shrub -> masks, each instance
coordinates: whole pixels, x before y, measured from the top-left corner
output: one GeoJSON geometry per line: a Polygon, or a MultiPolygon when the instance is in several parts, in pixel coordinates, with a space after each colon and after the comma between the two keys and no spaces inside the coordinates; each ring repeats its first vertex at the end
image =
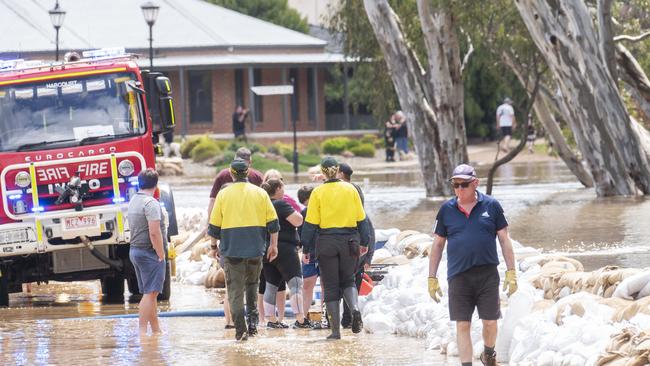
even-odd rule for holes
{"type": "Polygon", "coordinates": [[[192,149],[203,140],[208,138],[207,134],[202,136],[198,136],[189,138],[181,145],[181,149],[180,150],[182,158],[189,158],[191,154],[192,149]]]}
{"type": "MultiPolygon", "coordinates": [[[[268,148],[268,152],[273,153],[273,154],[287,157],[286,153],[292,154],[293,149],[291,145],[282,143],[280,142],[276,142],[268,148]]],[[[287,158],[290,160],[291,158],[292,157],[287,158]]]]}
{"type": "Polygon", "coordinates": [[[382,139],[378,136],[373,134],[365,134],[359,141],[362,143],[366,143],[374,145],[377,148],[381,148],[384,144],[382,139]]]}
{"type": "Polygon", "coordinates": [[[367,143],[363,143],[349,150],[356,156],[363,157],[374,157],[375,153],[375,146],[371,144],[367,143]]]}
{"type": "Polygon", "coordinates": [[[355,139],[350,139],[346,146],[346,150],[350,150],[354,148],[355,148],[361,144],[361,143],[359,140],[355,139]]]}
{"type": "Polygon", "coordinates": [[[215,166],[220,166],[218,167],[225,166],[229,166],[230,163],[234,160],[235,156],[235,152],[229,150],[225,150],[215,161],[215,166]]]}
{"type": "Polygon", "coordinates": [[[214,157],[221,152],[215,140],[208,138],[201,140],[191,151],[190,156],[194,162],[201,162],[214,157]]]}
{"type": "Polygon", "coordinates": [[[306,149],[306,154],[313,155],[320,155],[320,149],[319,145],[315,143],[312,143],[308,145],[306,149]]]}
{"type": "Polygon", "coordinates": [[[299,165],[307,166],[309,167],[314,166],[320,164],[321,158],[319,155],[307,154],[299,154],[299,165]]]}
{"type": "Polygon", "coordinates": [[[350,141],[350,139],[346,137],[338,137],[334,138],[328,139],[322,142],[321,147],[323,153],[328,154],[339,154],[343,152],[346,148],[350,141]]]}

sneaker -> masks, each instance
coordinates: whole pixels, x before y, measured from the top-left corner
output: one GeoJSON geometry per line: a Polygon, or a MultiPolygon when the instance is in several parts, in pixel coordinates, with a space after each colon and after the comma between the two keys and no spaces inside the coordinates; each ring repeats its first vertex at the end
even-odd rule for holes
{"type": "Polygon", "coordinates": [[[226,324],[225,327],[225,329],[235,329],[235,326],[231,324],[226,324]]]}
{"type": "Polygon", "coordinates": [[[296,320],[292,327],[295,329],[307,329],[313,327],[308,319],[303,319],[305,320],[301,323],[296,320]]]}
{"type": "Polygon", "coordinates": [[[286,324],[281,321],[278,321],[278,323],[282,329],[288,329],[289,327],[290,326],[286,324]]]}
{"type": "Polygon", "coordinates": [[[352,323],[351,327],[353,333],[360,333],[363,328],[362,316],[361,315],[360,311],[356,310],[352,312],[352,323]]]}
{"type": "Polygon", "coordinates": [[[267,322],[267,323],[266,327],[270,329],[284,329],[283,323],[277,321],[275,322],[267,322]]]}
{"type": "Polygon", "coordinates": [[[496,352],[491,355],[486,354],[485,352],[486,351],[482,352],[480,356],[480,361],[484,364],[482,365],[491,366],[498,366],[498,364],[496,360],[496,352]]]}
{"type": "Polygon", "coordinates": [[[321,322],[312,322],[312,324],[311,329],[315,330],[319,330],[324,329],[321,322]]]}

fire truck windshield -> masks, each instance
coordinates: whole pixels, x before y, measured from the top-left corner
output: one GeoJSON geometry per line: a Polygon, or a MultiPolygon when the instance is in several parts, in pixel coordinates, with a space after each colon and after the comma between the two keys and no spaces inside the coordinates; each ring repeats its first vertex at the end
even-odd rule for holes
{"type": "Polygon", "coordinates": [[[25,151],[37,149],[46,149],[86,144],[90,141],[104,141],[143,134],[147,128],[141,106],[142,99],[136,86],[135,75],[127,73],[112,73],[72,78],[52,79],[31,83],[24,83],[0,86],[0,151],[25,151]]]}

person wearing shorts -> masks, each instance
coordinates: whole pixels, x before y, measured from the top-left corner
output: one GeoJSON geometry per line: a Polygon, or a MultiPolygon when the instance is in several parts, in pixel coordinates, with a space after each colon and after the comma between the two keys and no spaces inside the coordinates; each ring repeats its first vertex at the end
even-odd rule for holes
{"type": "Polygon", "coordinates": [[[496,124],[497,130],[500,130],[502,138],[499,142],[499,148],[505,152],[509,152],[509,145],[513,130],[516,126],[515,112],[512,106],[512,100],[506,96],[503,103],[497,108],[496,115],[496,124]],[[500,143],[503,142],[503,145],[500,143]]]}
{"type": "MultiPolygon", "coordinates": [[[[304,310],[308,313],[313,300],[315,284],[320,274],[318,266],[318,262],[314,256],[310,256],[308,259],[304,259],[302,264],[303,284],[303,294],[304,310]]],[[[307,214],[307,208],[311,194],[313,190],[313,186],[309,186],[305,185],[300,188],[297,193],[298,201],[305,207],[301,210],[301,214],[304,220],[307,214]]],[[[312,328],[317,329],[322,328],[322,323],[317,323],[311,322],[312,328]]],[[[302,225],[298,230],[301,237],[302,237],[302,225]]],[[[322,300],[321,302],[321,309],[322,307],[322,300]]]]}
{"type": "Polygon", "coordinates": [[[450,179],[456,196],[443,204],[437,215],[434,230],[434,241],[430,257],[428,285],[430,296],[438,303],[442,294],[437,276],[437,271],[444,247],[447,242],[447,272],[450,320],[456,321],[457,339],[460,360],[463,366],[472,365],[472,342],[470,334],[472,316],[476,308],[483,325],[483,342],[485,347],[479,359],[486,365],[496,365],[496,353],[494,349],[497,335],[497,320],[501,317],[498,288],[500,280],[497,268],[499,261],[495,240],[498,236],[507,269],[503,288],[508,290],[508,297],[517,290],[514,253],[507,229],[508,225],[502,208],[497,200],[478,191],[479,180],[473,167],[462,163],[455,168],[450,179]]]}
{"type": "Polygon", "coordinates": [[[153,196],[158,180],[158,174],[152,169],[146,169],[138,175],[139,190],[129,202],[128,211],[128,220],[131,237],[129,253],[129,257],[134,267],[139,288],[143,295],[139,305],[139,326],[140,334],[146,334],[149,324],[153,333],[161,333],[157,313],[157,296],[163,290],[166,268],[164,245],[166,236],[162,218],[162,210],[160,204],[153,196]]]}

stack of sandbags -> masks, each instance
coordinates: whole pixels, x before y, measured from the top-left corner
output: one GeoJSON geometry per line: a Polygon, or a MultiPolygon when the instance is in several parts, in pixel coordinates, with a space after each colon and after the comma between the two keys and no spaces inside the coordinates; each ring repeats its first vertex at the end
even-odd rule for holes
{"type": "Polygon", "coordinates": [[[615,334],[613,334],[604,354],[602,353],[594,365],[598,366],[641,366],[650,364],[650,328],[644,331],[640,331],[635,328],[626,328],[615,334]]]}
{"type": "Polygon", "coordinates": [[[225,273],[223,269],[219,265],[218,261],[214,260],[212,265],[209,270],[205,282],[205,288],[225,288],[225,273]]]}
{"type": "Polygon", "coordinates": [[[156,171],[162,176],[179,176],[184,174],[183,169],[183,160],[179,157],[163,158],[165,157],[158,157],[156,160],[156,171]]]}
{"type": "Polygon", "coordinates": [[[612,319],[615,322],[628,321],[630,320],[639,314],[643,314],[650,315],[650,297],[645,297],[635,301],[622,300],[628,303],[621,303],[617,308],[617,310],[612,319]]]}
{"type": "Polygon", "coordinates": [[[176,208],[176,215],[179,231],[179,232],[183,232],[188,231],[188,232],[199,231],[206,227],[207,227],[207,204],[205,208],[176,208]]]}
{"type": "Polygon", "coordinates": [[[629,300],[643,298],[650,295],[650,270],[641,271],[639,270],[628,270],[625,274],[614,280],[619,280],[620,284],[613,293],[613,296],[629,300]]]}

